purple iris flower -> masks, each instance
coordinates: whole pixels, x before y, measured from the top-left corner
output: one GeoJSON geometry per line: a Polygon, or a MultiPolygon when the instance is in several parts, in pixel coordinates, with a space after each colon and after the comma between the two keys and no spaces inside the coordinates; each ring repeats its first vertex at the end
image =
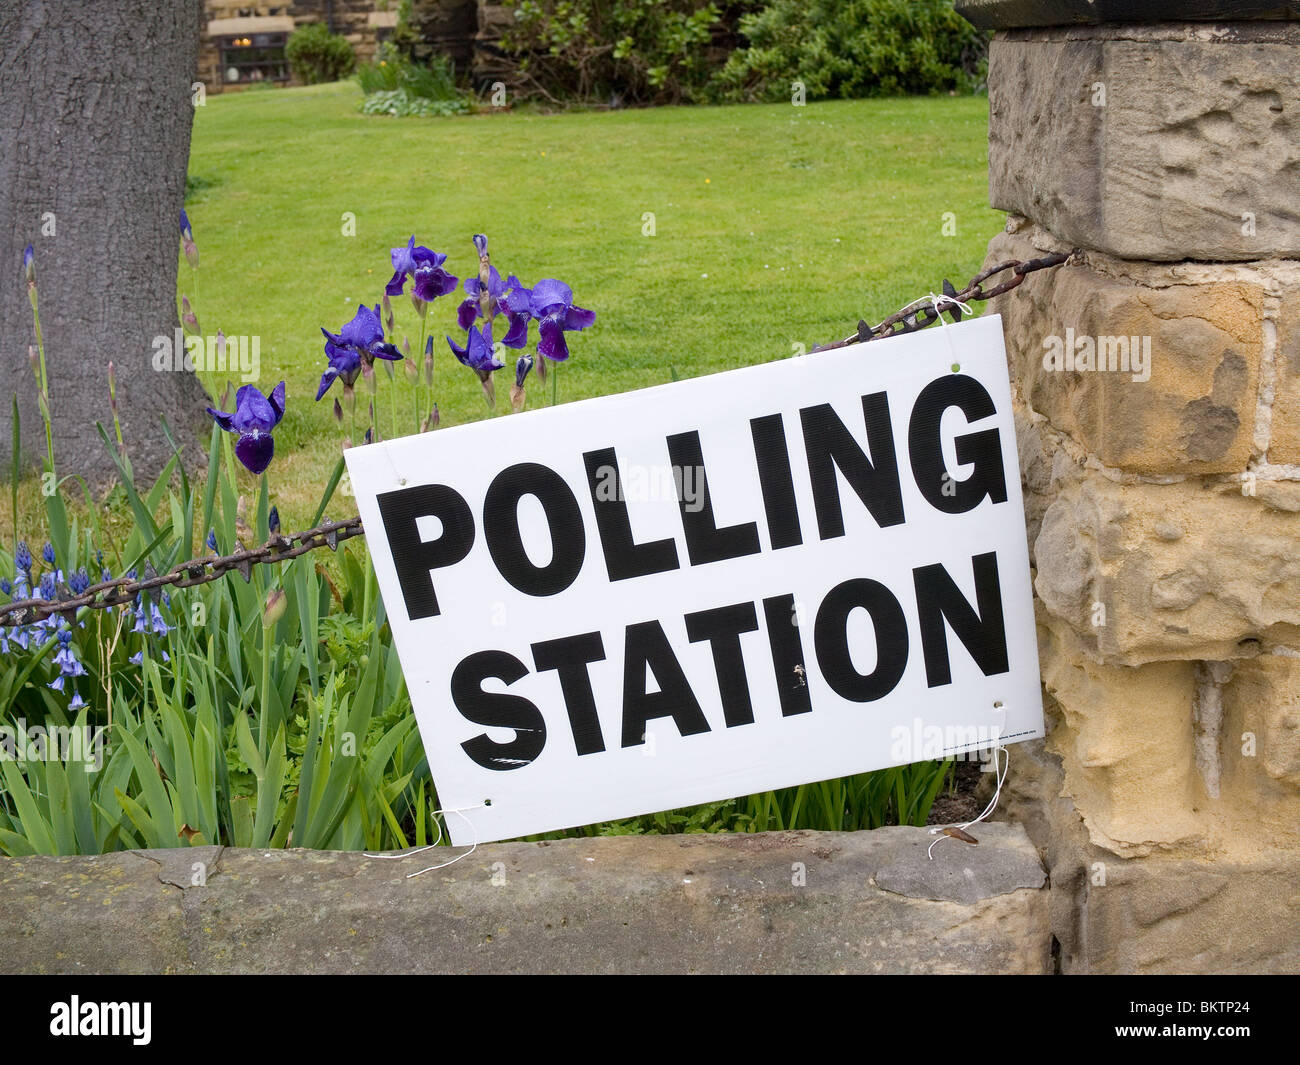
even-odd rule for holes
{"type": "Polygon", "coordinates": [[[538,354],[556,361],[562,361],[568,358],[569,353],[564,332],[585,329],[594,323],[595,313],[573,305],[572,291],[569,286],[555,279],[545,279],[535,284],[530,294],[530,313],[539,323],[539,333],[538,354]]]}
{"type": "Polygon", "coordinates": [[[357,313],[352,320],[345,324],[337,335],[329,332],[322,327],[322,332],[326,338],[325,352],[329,360],[329,365],[322,376],[316,399],[320,400],[336,378],[342,380],[345,389],[352,387],[365,365],[372,364],[374,359],[399,360],[403,356],[396,346],[386,342],[377,306],[373,309],[360,304],[357,313]]]}
{"type": "Polygon", "coordinates": [[[394,274],[385,289],[386,295],[393,296],[402,294],[408,274],[414,278],[412,293],[414,297],[426,303],[455,289],[459,279],[449,274],[441,267],[447,256],[423,246],[415,246],[415,236],[411,236],[406,247],[391,248],[391,258],[394,274]]]}
{"type": "Polygon", "coordinates": [[[448,336],[447,341],[458,361],[476,371],[482,381],[486,381],[492,371],[503,368],[505,364],[495,359],[491,322],[484,324],[481,329],[471,326],[468,330],[467,344],[463,348],[458,345],[448,336]]]}
{"type": "Polygon", "coordinates": [[[282,380],[267,398],[253,385],[244,385],[237,391],[235,412],[228,413],[208,407],[207,411],[223,430],[239,434],[239,439],[235,446],[236,455],[244,466],[254,474],[260,474],[266,470],[274,454],[272,432],[282,419],[285,408],[285,384],[282,380]]]}
{"type": "Polygon", "coordinates": [[[198,253],[187,214],[183,208],[180,213],[180,223],[183,252],[187,261],[191,267],[197,269],[198,265],[198,253]]]}
{"type": "Polygon", "coordinates": [[[351,388],[361,371],[361,356],[352,347],[343,347],[327,342],[326,349],[329,360],[329,365],[322,376],[316,397],[317,402],[322,398],[335,379],[341,380],[345,388],[351,388]]]}
{"type": "MultiPolygon", "coordinates": [[[[502,341],[505,346],[515,349],[521,348],[527,344],[528,325],[530,318],[530,293],[513,273],[503,282],[496,267],[490,267],[487,288],[490,299],[491,314],[504,313],[509,317],[510,326],[502,341]]],[[[468,278],[463,284],[468,297],[458,307],[458,324],[467,331],[475,321],[483,316],[481,302],[482,284],[478,278],[468,278]]]]}

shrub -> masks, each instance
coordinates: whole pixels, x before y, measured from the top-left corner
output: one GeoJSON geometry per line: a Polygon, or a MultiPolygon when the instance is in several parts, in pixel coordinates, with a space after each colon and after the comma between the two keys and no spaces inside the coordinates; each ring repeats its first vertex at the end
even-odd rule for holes
{"type": "Polygon", "coordinates": [[[420,116],[427,117],[452,115],[467,112],[468,106],[464,100],[435,100],[412,95],[408,90],[399,88],[394,90],[384,90],[371,93],[366,96],[360,109],[366,114],[383,114],[398,117],[420,116]]]}
{"type": "Polygon", "coordinates": [[[795,81],[803,83],[807,99],[930,93],[944,91],[973,91],[985,80],[987,36],[957,15],[950,0],[770,0],[762,11],[742,17],[740,27],[750,46],[735,51],[713,81],[718,97],[734,101],[789,101],[795,81]]]}
{"type": "Polygon", "coordinates": [[[552,97],[603,101],[615,96],[627,103],[659,103],[701,99],[707,91],[711,71],[720,63],[723,52],[711,47],[747,4],[725,4],[709,0],[631,0],[614,5],[594,0],[524,0],[516,12],[516,23],[500,43],[515,62],[517,89],[526,92],[530,83],[552,97]]]}
{"type": "Polygon", "coordinates": [[[290,37],[286,45],[286,57],[295,76],[307,84],[316,84],[339,80],[352,72],[355,66],[355,56],[351,46],[344,37],[330,33],[326,26],[320,23],[309,23],[298,28],[290,37]]]}
{"type": "Polygon", "coordinates": [[[445,115],[463,113],[468,110],[468,100],[456,83],[452,64],[444,57],[435,55],[428,65],[413,62],[389,43],[384,43],[374,61],[359,68],[356,78],[366,96],[360,109],[366,114],[415,115],[445,115]]]}

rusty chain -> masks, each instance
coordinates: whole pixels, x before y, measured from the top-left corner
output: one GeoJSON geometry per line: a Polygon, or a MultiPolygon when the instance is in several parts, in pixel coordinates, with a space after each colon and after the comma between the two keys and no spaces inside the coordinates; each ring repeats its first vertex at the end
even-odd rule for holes
{"type": "Polygon", "coordinates": [[[365,533],[359,516],[339,522],[324,521],[313,529],[287,536],[275,534],[262,546],[241,549],[229,555],[201,557],[178,563],[159,575],[147,563],[144,578],[121,577],[92,585],[80,594],[74,594],[61,582],[57,587],[55,600],[35,598],[16,601],[0,606],[0,624],[27,625],[54,614],[74,613],[81,608],[103,609],[131,604],[139,594],[166,587],[183,588],[214,582],[230,572],[239,572],[246,582],[251,578],[252,566],[285,561],[321,547],[336,549],[339,543],[365,533]]]}
{"type": "MultiPolygon", "coordinates": [[[[286,536],[275,534],[262,546],[241,549],[229,555],[197,558],[178,563],[159,575],[147,564],[143,579],[122,577],[92,585],[80,594],[73,594],[64,583],[57,586],[55,600],[31,598],[0,605],[0,625],[27,625],[55,614],[74,613],[82,608],[103,609],[130,604],[141,594],[165,587],[184,588],[213,582],[234,571],[249,581],[253,566],[285,561],[324,546],[334,550],[340,542],[365,534],[360,517],[338,522],[325,521],[311,530],[286,536]]],[[[857,333],[843,340],[814,348],[814,353],[916,331],[936,322],[944,312],[956,323],[964,313],[956,304],[987,300],[1018,287],[1028,274],[1063,264],[1076,252],[1053,253],[1036,259],[1003,261],[980,272],[959,292],[945,279],[942,290],[951,307],[940,313],[933,304],[906,308],[894,313],[873,328],[860,320],[857,333]],[[986,290],[983,286],[990,278],[1010,270],[1011,276],[986,290]]]]}
{"type": "Polygon", "coordinates": [[[917,301],[891,315],[873,328],[865,321],[859,321],[857,333],[842,340],[813,348],[813,352],[832,350],[854,344],[913,332],[937,322],[942,314],[947,314],[953,322],[959,322],[964,311],[954,304],[988,300],[1018,287],[1028,274],[1061,265],[1076,253],[1077,249],[1069,252],[1058,252],[1030,260],[1008,260],[989,267],[978,274],[959,292],[948,280],[943,281],[942,294],[949,306],[941,313],[933,304],[916,306],[917,301]],[[992,277],[1008,270],[1012,272],[1010,277],[985,291],[983,284],[992,277]]]}

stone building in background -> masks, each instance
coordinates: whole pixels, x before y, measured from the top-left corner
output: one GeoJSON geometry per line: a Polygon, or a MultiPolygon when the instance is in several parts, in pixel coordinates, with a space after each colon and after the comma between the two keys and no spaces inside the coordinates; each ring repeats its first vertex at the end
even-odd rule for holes
{"type": "MultiPolygon", "coordinates": [[[[205,0],[205,24],[201,41],[198,77],[212,93],[266,83],[286,85],[294,83],[284,51],[289,36],[298,26],[317,21],[349,40],[360,64],[371,60],[380,44],[392,37],[397,27],[399,0],[270,0],[205,0]]],[[[422,59],[436,52],[449,58],[459,74],[472,70],[480,21],[479,0],[413,0],[410,26],[419,42],[416,50],[422,59]]],[[[495,14],[488,20],[498,25],[502,18],[495,14]]]]}

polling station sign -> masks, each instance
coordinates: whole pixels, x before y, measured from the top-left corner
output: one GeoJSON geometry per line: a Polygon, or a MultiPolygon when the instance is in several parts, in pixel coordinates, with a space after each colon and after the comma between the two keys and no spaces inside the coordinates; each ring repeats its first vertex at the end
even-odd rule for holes
{"type": "Polygon", "coordinates": [[[807,783],[1043,735],[1030,577],[1010,392],[1000,319],[992,316],[927,331],[350,449],[346,461],[441,806],[467,812],[445,818],[454,843],[497,840],[807,783]]]}

